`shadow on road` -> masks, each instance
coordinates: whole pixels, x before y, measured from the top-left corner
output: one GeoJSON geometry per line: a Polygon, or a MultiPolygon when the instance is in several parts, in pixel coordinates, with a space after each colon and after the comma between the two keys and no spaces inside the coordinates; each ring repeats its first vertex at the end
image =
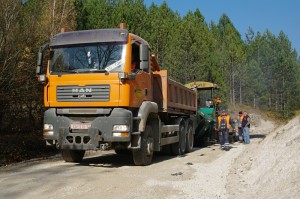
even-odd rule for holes
{"type": "MultiPolygon", "coordinates": [[[[121,154],[117,154],[113,152],[110,153],[98,156],[86,157],[81,161],[83,162],[76,164],[79,166],[88,166],[99,167],[116,168],[126,166],[134,166],[133,158],[131,153],[121,154]]],[[[186,154],[178,156],[166,155],[162,153],[158,152],[155,152],[153,156],[152,163],[153,164],[159,163],[163,161],[166,161],[173,158],[179,157],[179,158],[187,156],[186,155],[186,154]]],[[[200,149],[194,149],[194,151],[198,150],[200,149]]]]}
{"type": "Polygon", "coordinates": [[[87,166],[100,167],[115,168],[125,166],[132,166],[133,164],[132,158],[130,154],[121,154],[123,155],[116,154],[112,152],[108,154],[90,157],[85,157],[80,164],[77,165],[82,166],[87,166]]]}
{"type": "Polygon", "coordinates": [[[250,139],[257,139],[255,138],[263,139],[267,136],[266,135],[260,134],[252,134],[251,136],[250,134],[250,139]]]}

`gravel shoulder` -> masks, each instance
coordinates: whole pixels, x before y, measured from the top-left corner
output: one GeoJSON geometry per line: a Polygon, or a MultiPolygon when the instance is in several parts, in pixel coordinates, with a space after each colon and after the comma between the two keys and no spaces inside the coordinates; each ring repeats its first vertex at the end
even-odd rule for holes
{"type": "Polygon", "coordinates": [[[272,122],[261,120],[260,125],[252,129],[252,137],[256,137],[252,143],[234,160],[234,164],[231,166],[228,178],[227,189],[229,194],[229,198],[299,198],[300,188],[300,160],[299,156],[300,146],[300,117],[298,116],[285,125],[279,126],[276,127],[272,122]]]}

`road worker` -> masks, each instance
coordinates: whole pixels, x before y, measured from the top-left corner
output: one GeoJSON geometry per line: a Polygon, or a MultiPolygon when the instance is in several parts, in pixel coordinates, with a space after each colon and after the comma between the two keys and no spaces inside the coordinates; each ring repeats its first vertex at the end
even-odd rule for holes
{"type": "Polygon", "coordinates": [[[244,113],[242,123],[243,132],[244,142],[245,144],[249,144],[250,142],[250,118],[247,112],[245,110],[244,113]]]}
{"type": "Polygon", "coordinates": [[[218,118],[218,128],[217,128],[219,132],[219,137],[220,145],[222,150],[229,150],[229,143],[228,136],[230,125],[230,116],[228,115],[227,114],[225,110],[223,110],[218,118]]]}

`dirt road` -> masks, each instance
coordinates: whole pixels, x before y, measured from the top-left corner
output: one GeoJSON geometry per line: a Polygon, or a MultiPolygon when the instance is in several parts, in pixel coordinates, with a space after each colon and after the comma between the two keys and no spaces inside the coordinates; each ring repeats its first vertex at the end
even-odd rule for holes
{"type": "Polygon", "coordinates": [[[1,169],[0,180],[0,198],[76,198],[116,198],[186,198],[217,197],[226,195],[226,177],[228,174],[231,161],[240,154],[244,147],[243,145],[234,145],[230,152],[221,151],[218,146],[213,146],[201,149],[195,149],[195,151],[184,156],[172,157],[156,154],[152,165],[144,167],[133,166],[131,156],[129,155],[118,155],[113,152],[96,152],[101,156],[85,158],[82,164],[66,163],[57,158],[52,160],[19,165],[1,169]]]}
{"type": "MultiPolygon", "coordinates": [[[[253,128],[252,137],[250,145],[245,145],[241,143],[234,143],[228,152],[220,150],[218,145],[214,145],[206,148],[196,149],[192,152],[183,156],[173,157],[155,154],[153,164],[145,167],[133,166],[131,155],[118,155],[113,152],[90,152],[81,164],[67,163],[63,162],[59,157],[38,162],[24,163],[4,168],[0,168],[0,198],[28,198],[32,199],[51,198],[113,198],[119,199],[146,198],[183,198],[237,198],[251,196],[258,199],[261,196],[269,197],[273,195],[263,195],[255,193],[260,189],[258,178],[253,179],[254,172],[259,172],[254,168],[261,167],[261,162],[259,154],[252,156],[252,151],[258,151],[260,146],[264,147],[263,143],[269,133],[274,131],[274,125],[270,123],[267,125],[259,125],[262,127],[253,128]],[[250,189],[252,194],[245,195],[250,189]]],[[[293,187],[289,193],[284,193],[281,197],[288,196],[295,197],[299,188],[299,169],[296,175],[293,174],[296,179],[292,179],[293,187]]],[[[291,167],[296,163],[296,171],[300,166],[296,158],[291,167]]],[[[273,196],[280,196],[280,192],[278,192],[273,196]]],[[[259,179],[263,182],[266,179],[259,179]]],[[[272,176],[267,176],[269,180],[272,176]]]]}

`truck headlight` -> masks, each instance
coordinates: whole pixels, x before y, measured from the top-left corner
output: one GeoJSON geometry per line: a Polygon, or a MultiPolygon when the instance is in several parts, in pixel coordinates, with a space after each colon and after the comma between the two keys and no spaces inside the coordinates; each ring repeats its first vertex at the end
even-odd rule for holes
{"type": "Polygon", "coordinates": [[[54,129],[52,124],[44,124],[43,133],[43,135],[53,135],[54,133],[53,129],[54,129]]]}
{"type": "Polygon", "coordinates": [[[114,125],[113,128],[113,136],[116,137],[129,137],[129,126],[127,125],[114,125]]]}
{"type": "Polygon", "coordinates": [[[53,130],[53,125],[51,124],[44,124],[44,130],[53,130]]]}
{"type": "Polygon", "coordinates": [[[113,131],[116,132],[128,132],[129,130],[129,126],[127,125],[114,125],[113,127],[113,131]]]}

